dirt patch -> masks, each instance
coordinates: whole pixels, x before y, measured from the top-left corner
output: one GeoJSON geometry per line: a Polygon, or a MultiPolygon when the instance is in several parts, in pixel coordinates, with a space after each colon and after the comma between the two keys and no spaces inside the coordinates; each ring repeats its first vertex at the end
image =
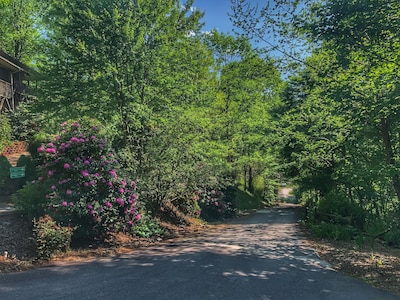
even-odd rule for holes
{"type": "Polygon", "coordinates": [[[400,249],[389,247],[379,241],[372,243],[362,245],[358,245],[354,242],[334,241],[316,238],[306,231],[306,234],[312,246],[321,258],[331,264],[333,268],[346,274],[363,280],[374,286],[391,292],[400,296],[400,249]]]}
{"type": "Polygon", "coordinates": [[[0,273],[16,272],[34,268],[55,262],[70,262],[87,261],[99,257],[105,257],[120,254],[131,251],[133,249],[146,248],[166,240],[196,235],[202,232],[207,228],[213,227],[194,220],[190,225],[174,225],[166,223],[160,224],[164,228],[165,234],[163,237],[145,238],[136,237],[125,234],[116,234],[111,236],[102,244],[89,244],[84,248],[78,248],[72,249],[66,253],[62,253],[48,261],[37,261],[32,230],[32,223],[27,221],[19,215],[15,214],[6,215],[0,214],[0,273]]]}

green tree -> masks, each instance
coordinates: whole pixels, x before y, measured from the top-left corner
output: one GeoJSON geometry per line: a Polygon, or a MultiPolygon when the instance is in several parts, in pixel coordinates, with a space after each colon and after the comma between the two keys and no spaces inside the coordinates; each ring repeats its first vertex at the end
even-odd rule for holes
{"type": "Polygon", "coordinates": [[[271,119],[270,111],[279,101],[277,95],[280,84],[280,75],[271,59],[262,57],[257,51],[253,49],[247,38],[243,37],[235,37],[216,32],[212,32],[205,37],[206,44],[214,52],[215,64],[214,71],[218,74],[219,82],[216,98],[212,105],[212,111],[210,115],[212,119],[214,137],[221,146],[220,148],[226,161],[227,174],[234,178],[238,176],[243,178],[245,189],[253,191],[253,179],[255,175],[262,174],[271,162],[268,153],[270,149],[268,135],[270,131],[271,119]]]}
{"type": "Polygon", "coordinates": [[[0,0],[0,48],[24,63],[31,64],[38,53],[39,29],[39,15],[40,7],[38,1],[32,0],[0,0]]]}

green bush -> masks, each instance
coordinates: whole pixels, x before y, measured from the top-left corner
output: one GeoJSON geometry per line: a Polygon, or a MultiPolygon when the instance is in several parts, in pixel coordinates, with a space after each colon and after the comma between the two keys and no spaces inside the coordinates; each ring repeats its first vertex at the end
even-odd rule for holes
{"type": "Polygon", "coordinates": [[[395,247],[400,247],[400,229],[394,229],[385,234],[384,239],[387,244],[387,245],[395,247]]]}
{"type": "Polygon", "coordinates": [[[36,169],[36,165],[32,158],[28,156],[22,155],[21,155],[17,162],[17,167],[21,167],[25,166],[25,174],[24,181],[28,181],[31,182],[31,181],[36,179],[37,177],[36,169]]]}
{"type": "Polygon", "coordinates": [[[158,224],[158,222],[150,217],[149,214],[147,214],[142,216],[138,222],[132,227],[131,232],[134,235],[145,238],[163,236],[164,232],[163,228],[158,224]]]}
{"type": "Polygon", "coordinates": [[[316,236],[320,238],[324,238],[336,240],[344,240],[348,241],[354,239],[360,232],[355,228],[349,225],[345,226],[346,225],[342,225],[327,223],[321,222],[323,223],[317,224],[313,224],[309,226],[311,230],[316,236]]]}
{"type": "Polygon", "coordinates": [[[217,189],[199,188],[196,192],[195,200],[198,200],[199,207],[201,208],[200,217],[206,221],[210,221],[221,220],[232,217],[236,214],[236,207],[231,198],[228,198],[227,195],[229,188],[218,189],[218,187],[215,188],[217,189]]]}
{"type": "Polygon", "coordinates": [[[5,190],[4,189],[2,186],[6,180],[7,179],[8,179],[10,175],[9,170],[11,166],[11,165],[5,156],[0,156],[0,184],[1,190],[5,190]]]}
{"type": "Polygon", "coordinates": [[[11,140],[11,127],[10,123],[9,118],[7,115],[0,113],[0,153],[2,153],[2,152],[6,146],[10,144],[11,140]]]}
{"type": "Polygon", "coordinates": [[[333,223],[341,225],[350,225],[359,229],[362,230],[364,229],[365,223],[366,218],[365,213],[361,206],[353,202],[349,199],[343,194],[337,191],[332,191],[325,196],[321,198],[317,204],[317,208],[318,216],[315,216],[317,221],[324,221],[328,223],[333,223]]]}
{"type": "Polygon", "coordinates": [[[30,220],[43,216],[47,210],[48,206],[48,200],[46,197],[47,190],[51,187],[49,182],[44,182],[39,176],[39,180],[33,183],[28,183],[21,189],[12,195],[12,201],[14,204],[16,209],[20,212],[30,220]]]}
{"type": "Polygon", "coordinates": [[[73,229],[69,227],[58,226],[55,222],[50,216],[46,215],[34,221],[33,228],[34,238],[38,259],[49,259],[53,255],[60,252],[64,252],[69,250],[70,246],[73,229]]]}
{"type": "Polygon", "coordinates": [[[32,113],[31,104],[34,102],[29,101],[19,102],[18,109],[10,114],[10,122],[12,129],[11,133],[13,140],[20,141],[27,141],[31,140],[34,135],[39,131],[39,122],[45,118],[44,114],[36,113],[32,113]]]}

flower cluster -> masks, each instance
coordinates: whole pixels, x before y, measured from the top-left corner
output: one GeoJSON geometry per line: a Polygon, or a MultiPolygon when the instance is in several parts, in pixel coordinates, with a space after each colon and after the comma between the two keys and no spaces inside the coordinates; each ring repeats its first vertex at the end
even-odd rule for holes
{"type": "Polygon", "coordinates": [[[200,217],[206,220],[213,220],[226,218],[231,216],[236,212],[231,202],[226,199],[225,193],[220,190],[216,189],[199,188],[195,191],[194,200],[197,201],[201,209],[200,217]]]}
{"type": "Polygon", "coordinates": [[[95,228],[105,230],[129,230],[141,216],[138,211],[136,186],[136,182],[120,176],[121,169],[119,163],[110,147],[97,126],[84,126],[77,122],[61,124],[62,128],[61,133],[55,136],[50,142],[43,144],[37,149],[41,163],[41,175],[37,181],[47,180],[50,187],[47,194],[49,213],[55,215],[63,222],[76,227],[83,226],[89,228],[95,228]]]}

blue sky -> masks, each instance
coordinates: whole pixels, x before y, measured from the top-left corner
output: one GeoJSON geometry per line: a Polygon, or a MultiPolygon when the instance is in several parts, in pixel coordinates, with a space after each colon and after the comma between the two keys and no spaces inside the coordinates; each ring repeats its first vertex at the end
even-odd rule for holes
{"type": "Polygon", "coordinates": [[[203,12],[205,12],[205,17],[201,20],[206,23],[203,30],[207,31],[211,30],[215,28],[219,31],[228,33],[232,32],[233,27],[232,23],[229,19],[228,13],[231,12],[231,5],[230,0],[194,0],[194,7],[199,8],[203,12]]]}

